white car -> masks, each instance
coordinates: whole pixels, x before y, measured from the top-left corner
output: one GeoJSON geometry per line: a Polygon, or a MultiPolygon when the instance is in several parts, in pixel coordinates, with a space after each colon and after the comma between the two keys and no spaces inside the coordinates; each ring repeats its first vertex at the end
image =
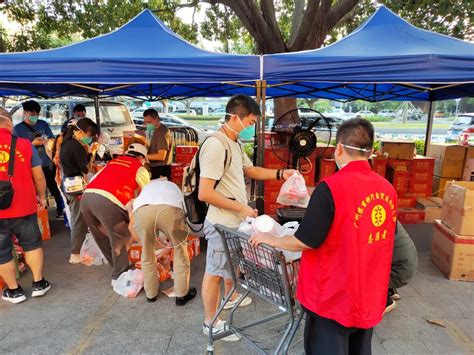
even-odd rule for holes
{"type": "Polygon", "coordinates": [[[185,109],[177,109],[172,112],[173,115],[196,115],[196,111],[194,109],[190,109],[189,112],[185,109]]]}
{"type": "Polygon", "coordinates": [[[223,108],[219,109],[218,109],[210,113],[211,116],[218,116],[222,117],[225,116],[226,112],[225,109],[221,109],[223,108]]]}
{"type": "Polygon", "coordinates": [[[359,111],[355,114],[358,115],[364,118],[365,117],[373,117],[374,115],[374,113],[370,111],[365,110],[359,111]]]}
{"type": "Polygon", "coordinates": [[[396,117],[396,111],[394,110],[386,109],[382,109],[382,110],[378,112],[378,116],[385,117],[396,117]]]}

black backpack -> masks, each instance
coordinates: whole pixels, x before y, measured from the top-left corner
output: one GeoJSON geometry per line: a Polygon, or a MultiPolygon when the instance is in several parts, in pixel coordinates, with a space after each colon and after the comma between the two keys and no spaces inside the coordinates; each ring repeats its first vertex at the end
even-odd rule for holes
{"type": "MultiPolygon", "coordinates": [[[[189,166],[184,170],[183,179],[183,184],[182,188],[184,197],[185,210],[188,222],[195,225],[203,225],[209,207],[207,203],[198,199],[199,191],[200,167],[199,156],[201,148],[205,141],[210,137],[207,137],[203,142],[193,158],[189,166]]],[[[218,133],[214,133],[211,137],[215,137],[221,142],[225,149],[224,170],[223,175],[226,173],[230,166],[232,161],[232,156],[230,147],[224,136],[218,133]]],[[[215,186],[216,187],[221,180],[217,180],[215,186]]],[[[193,230],[196,232],[202,230],[202,226],[200,230],[193,230]]]]}

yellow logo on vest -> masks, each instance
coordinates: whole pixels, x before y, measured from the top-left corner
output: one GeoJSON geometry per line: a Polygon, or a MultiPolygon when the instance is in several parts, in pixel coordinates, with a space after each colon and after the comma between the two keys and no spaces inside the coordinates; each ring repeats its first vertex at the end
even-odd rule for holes
{"type": "Polygon", "coordinates": [[[380,205],[376,205],[372,210],[371,215],[372,222],[375,227],[379,227],[385,222],[386,218],[386,212],[384,207],[380,205]]]}
{"type": "Polygon", "coordinates": [[[2,164],[8,162],[10,160],[10,156],[8,152],[0,150],[0,164],[2,164]]]}

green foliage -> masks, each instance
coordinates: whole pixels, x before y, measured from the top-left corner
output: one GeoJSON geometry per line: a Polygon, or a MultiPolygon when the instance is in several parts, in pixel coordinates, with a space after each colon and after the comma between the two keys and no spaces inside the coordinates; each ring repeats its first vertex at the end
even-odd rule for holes
{"type": "Polygon", "coordinates": [[[253,160],[254,148],[254,144],[252,143],[247,143],[243,145],[244,150],[247,155],[251,161],[253,160]]]}
{"type": "Polygon", "coordinates": [[[416,150],[418,155],[423,155],[424,153],[425,141],[423,140],[415,140],[415,144],[416,150]]]}

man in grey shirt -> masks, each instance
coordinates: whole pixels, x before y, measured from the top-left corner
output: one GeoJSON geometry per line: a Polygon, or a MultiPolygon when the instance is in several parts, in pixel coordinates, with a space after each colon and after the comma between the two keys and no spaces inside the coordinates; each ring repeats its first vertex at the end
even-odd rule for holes
{"type": "Polygon", "coordinates": [[[160,117],[155,109],[148,109],[143,112],[144,124],[146,128],[148,141],[148,153],[147,157],[150,162],[151,174],[151,179],[157,179],[161,176],[164,176],[171,180],[171,165],[173,158],[173,139],[170,130],[160,122],[160,117]]]}

